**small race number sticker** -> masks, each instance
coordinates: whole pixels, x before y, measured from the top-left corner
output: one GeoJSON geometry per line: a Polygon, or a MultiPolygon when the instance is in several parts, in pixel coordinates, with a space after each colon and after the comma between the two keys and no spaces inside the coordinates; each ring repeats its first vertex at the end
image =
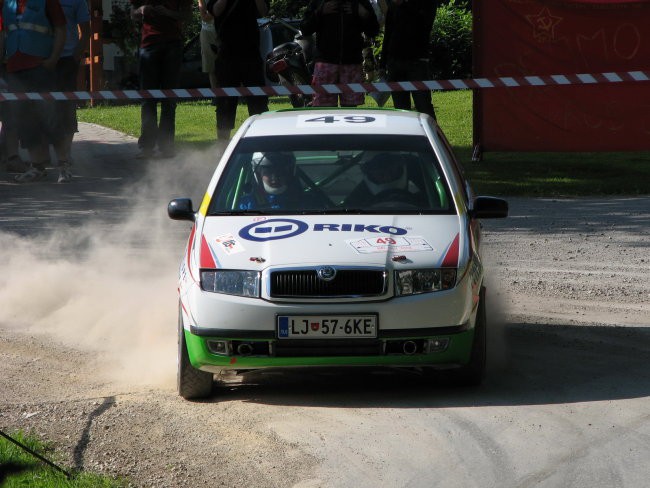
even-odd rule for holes
{"type": "Polygon", "coordinates": [[[309,115],[302,115],[298,117],[297,124],[299,128],[315,127],[324,128],[337,128],[357,126],[362,125],[365,127],[385,127],[386,123],[386,114],[380,114],[366,115],[362,113],[352,115],[330,114],[323,112],[316,112],[309,115]]]}
{"type": "Polygon", "coordinates": [[[399,252],[413,252],[432,251],[433,247],[422,237],[418,236],[399,237],[391,236],[381,236],[377,237],[356,240],[350,240],[346,241],[360,254],[380,253],[390,252],[394,253],[399,252]]]}

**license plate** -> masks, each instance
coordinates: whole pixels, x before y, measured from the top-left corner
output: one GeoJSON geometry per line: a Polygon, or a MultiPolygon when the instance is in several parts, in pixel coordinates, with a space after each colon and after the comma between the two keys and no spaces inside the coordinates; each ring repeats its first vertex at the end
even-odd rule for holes
{"type": "Polygon", "coordinates": [[[278,339],[317,339],[340,338],[377,338],[377,315],[364,315],[342,316],[336,316],[277,316],[278,339]]]}

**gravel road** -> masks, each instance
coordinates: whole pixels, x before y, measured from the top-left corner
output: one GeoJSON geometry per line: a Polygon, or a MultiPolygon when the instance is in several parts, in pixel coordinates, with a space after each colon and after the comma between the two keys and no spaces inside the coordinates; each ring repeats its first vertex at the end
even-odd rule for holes
{"type": "Polygon", "coordinates": [[[489,377],[483,386],[470,390],[426,382],[417,373],[401,371],[291,371],[256,373],[230,378],[210,401],[186,402],[175,393],[176,272],[188,229],[186,224],[165,219],[166,201],[177,196],[200,197],[213,164],[206,154],[183,155],[176,161],[153,161],[144,167],[130,158],[135,151],[133,139],[85,123],[74,147],[78,154],[75,182],[66,186],[50,182],[20,186],[0,179],[0,264],[0,430],[28,430],[56,444],[64,466],[126,477],[137,487],[241,486],[314,488],[319,487],[646,487],[650,478],[650,257],[650,198],[512,199],[509,219],[484,222],[485,252],[489,275],[489,377]]]}

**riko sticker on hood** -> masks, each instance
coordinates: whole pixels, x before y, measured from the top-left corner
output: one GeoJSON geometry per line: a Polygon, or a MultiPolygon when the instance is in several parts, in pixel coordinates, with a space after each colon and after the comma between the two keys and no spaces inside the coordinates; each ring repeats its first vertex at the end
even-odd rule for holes
{"type": "Polygon", "coordinates": [[[348,240],[347,243],[351,245],[356,251],[362,254],[374,253],[397,252],[407,252],[432,251],[433,247],[421,236],[398,237],[396,236],[382,236],[378,237],[368,238],[357,240],[348,240]]]}

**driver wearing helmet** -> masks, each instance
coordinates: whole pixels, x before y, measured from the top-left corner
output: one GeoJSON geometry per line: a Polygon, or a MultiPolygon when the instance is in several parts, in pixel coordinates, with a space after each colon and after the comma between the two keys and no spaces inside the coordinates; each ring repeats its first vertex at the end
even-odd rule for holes
{"type": "Polygon", "coordinates": [[[304,205],[302,189],[295,174],[296,162],[293,154],[285,152],[254,153],[251,163],[253,174],[253,188],[251,192],[242,196],[239,203],[239,208],[243,210],[260,209],[258,208],[284,209],[288,208],[297,209],[304,205]]]}
{"type": "Polygon", "coordinates": [[[379,153],[361,165],[363,180],[348,197],[345,202],[346,206],[362,207],[378,204],[390,197],[391,198],[409,193],[409,182],[405,163],[397,153],[379,153]]]}
{"type": "Polygon", "coordinates": [[[380,153],[374,157],[361,167],[364,175],[364,181],[373,197],[383,192],[396,191],[401,190],[406,191],[408,186],[408,180],[405,166],[403,162],[393,154],[387,153],[380,153]]]}

